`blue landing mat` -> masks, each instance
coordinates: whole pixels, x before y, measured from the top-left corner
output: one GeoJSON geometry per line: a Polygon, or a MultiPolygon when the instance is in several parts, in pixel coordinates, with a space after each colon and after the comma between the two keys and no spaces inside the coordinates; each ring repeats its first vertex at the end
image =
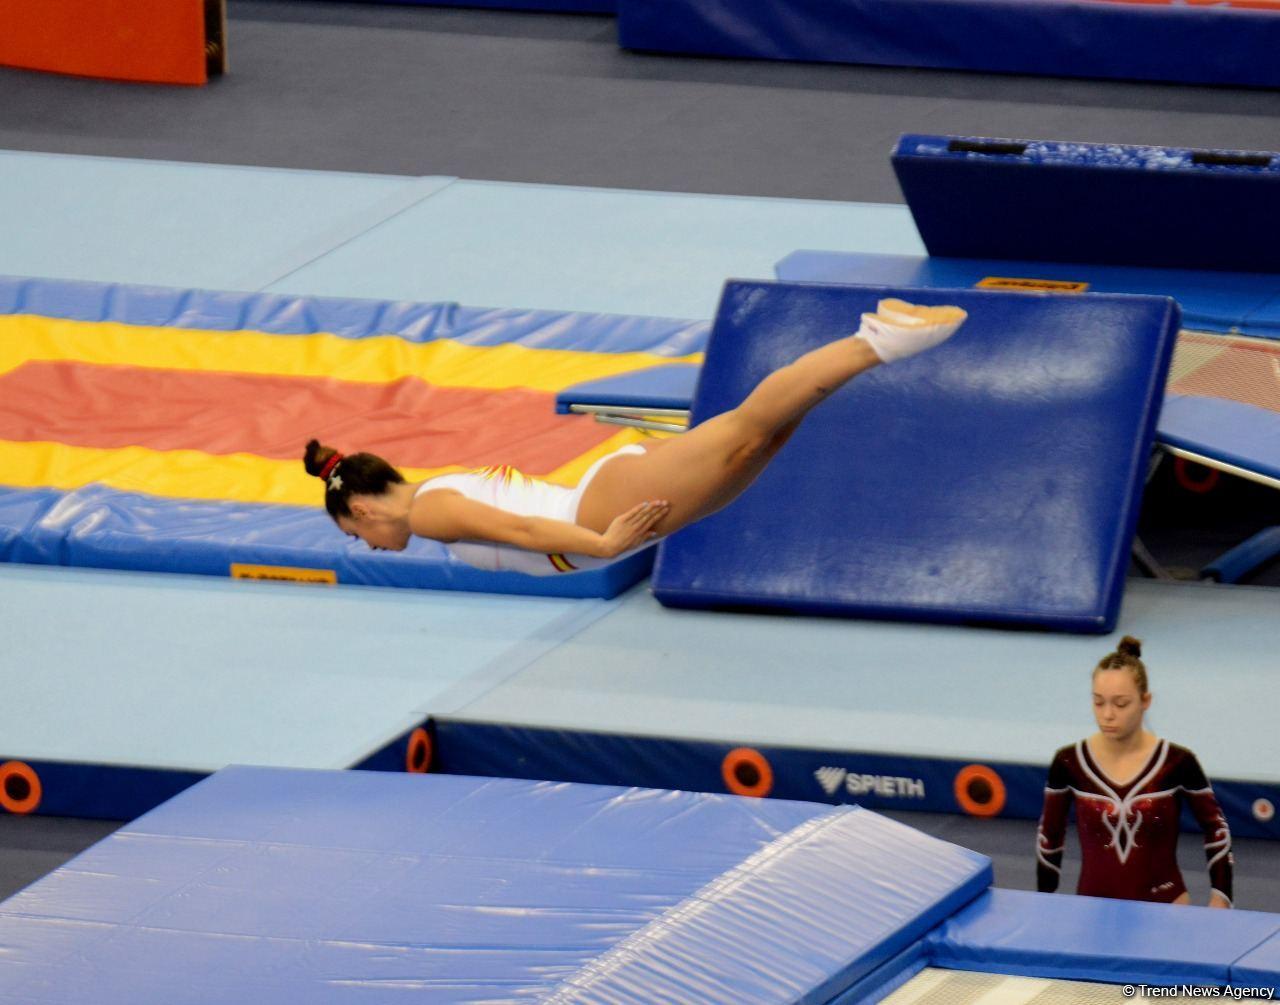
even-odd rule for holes
{"type": "Polygon", "coordinates": [[[403,1001],[678,1002],[824,1005],[879,968],[990,886],[990,861],[864,810],[664,791],[450,777],[231,768],[221,772],[125,828],[0,906],[0,943],[6,947],[0,1001],[39,1005],[131,1005],[142,1000],[188,1005],[403,1001]]]}
{"type": "MultiPolygon", "coordinates": [[[[135,368],[139,376],[164,371],[176,380],[200,374],[208,385],[218,376],[277,377],[291,383],[285,413],[306,413],[329,438],[348,420],[375,429],[379,418],[405,428],[402,409],[388,392],[377,405],[345,408],[326,401],[321,383],[354,374],[315,371],[304,335],[330,336],[369,347],[364,363],[393,336],[401,358],[415,346],[519,351],[561,350],[545,357],[573,377],[573,352],[598,362],[603,354],[640,353],[641,366],[701,348],[705,326],[699,322],[560,312],[466,308],[453,303],[430,304],[231,293],[94,283],[0,278],[0,315],[133,326],[122,331],[59,329],[48,336],[49,345],[25,359],[16,340],[0,368],[0,376],[22,379],[17,370],[51,361],[90,366],[95,375],[130,361],[131,341],[153,326],[171,332],[175,349],[152,366],[135,368]],[[235,345],[260,333],[280,337],[267,364],[235,355],[235,345]],[[204,346],[210,333],[226,334],[203,351],[181,352],[184,340],[204,346]]],[[[648,574],[653,555],[649,550],[598,569],[572,575],[539,577],[474,569],[454,559],[436,542],[415,539],[403,554],[380,554],[345,540],[322,510],[318,485],[314,507],[283,503],[271,494],[294,470],[308,433],[251,434],[273,414],[267,409],[260,415],[234,414],[242,433],[204,452],[203,462],[250,460],[231,493],[212,498],[190,491],[198,466],[157,486],[130,473],[139,458],[127,439],[111,441],[123,449],[92,470],[116,484],[84,484],[90,477],[60,471],[48,458],[0,493],[0,560],[227,576],[239,565],[262,566],[357,584],[581,597],[613,597],[648,574]],[[255,495],[253,468],[264,460],[275,464],[255,495]],[[121,486],[145,483],[145,494],[121,486]]],[[[80,442],[64,443],[60,431],[107,426],[131,411],[140,426],[156,422],[154,399],[136,390],[125,404],[61,383],[58,393],[8,400],[4,418],[17,431],[1,440],[24,450],[42,443],[75,448],[80,442]],[[68,422],[61,414],[84,408],[91,419],[68,422]]],[[[226,432],[227,410],[210,390],[206,409],[182,429],[187,439],[150,452],[171,471],[190,461],[215,426],[226,432]]],[[[365,383],[392,390],[408,382],[426,393],[443,386],[420,357],[421,370],[365,369],[365,383]]],[[[473,442],[490,435],[481,409],[450,421],[473,442]]],[[[515,440],[523,431],[507,415],[505,431],[515,440]]],[[[418,421],[440,417],[438,398],[434,410],[416,415],[418,421]]],[[[561,450],[559,463],[572,461],[577,450],[561,450]]],[[[503,420],[500,409],[486,423],[499,428],[503,420]]],[[[523,357],[530,369],[536,352],[523,357]]]]}
{"type": "Polygon", "coordinates": [[[1245,911],[1219,911],[1201,907],[1177,906],[992,889],[942,925],[927,938],[932,964],[955,969],[1075,980],[1140,983],[1162,986],[1190,984],[1222,986],[1232,982],[1233,966],[1255,947],[1280,932],[1280,914],[1245,911]]]}
{"type": "Polygon", "coordinates": [[[1178,326],[1178,308],[1168,299],[1103,296],[1081,297],[733,282],[726,286],[691,412],[693,425],[739,405],[753,387],[776,367],[842,335],[882,297],[896,296],[926,304],[955,303],[969,310],[969,321],[953,339],[932,352],[864,374],[817,407],[751,488],[723,511],[675,534],[661,545],[653,579],[655,596],[668,606],[760,608],[863,617],[1036,626],[1070,631],[1105,632],[1115,623],[1161,397],[1178,326]]]}

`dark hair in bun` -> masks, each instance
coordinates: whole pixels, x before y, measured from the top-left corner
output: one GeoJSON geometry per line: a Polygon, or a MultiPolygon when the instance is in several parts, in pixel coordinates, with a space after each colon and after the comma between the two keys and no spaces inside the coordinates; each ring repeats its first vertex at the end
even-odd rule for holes
{"type": "Polygon", "coordinates": [[[325,506],[331,517],[350,516],[350,496],[355,495],[380,495],[386,492],[391,484],[404,483],[404,476],[385,460],[371,453],[341,454],[333,448],[320,444],[318,440],[314,439],[307,442],[303,460],[307,473],[325,479],[325,506]]]}
{"type": "Polygon", "coordinates": [[[1148,693],[1148,680],[1145,666],[1141,658],[1141,640],[1127,635],[1120,640],[1115,651],[1104,657],[1097,665],[1094,672],[1105,670],[1127,669],[1133,673],[1139,693],[1144,695],[1148,693]]]}

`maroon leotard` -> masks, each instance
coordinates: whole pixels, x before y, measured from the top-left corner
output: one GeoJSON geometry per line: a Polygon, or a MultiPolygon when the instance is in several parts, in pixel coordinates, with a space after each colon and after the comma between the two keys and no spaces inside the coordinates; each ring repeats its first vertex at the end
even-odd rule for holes
{"type": "Polygon", "coordinates": [[[1146,764],[1130,784],[1116,785],[1101,771],[1083,740],[1058,750],[1051,764],[1037,836],[1037,877],[1039,891],[1052,892],[1058,887],[1069,808],[1074,800],[1082,855],[1082,867],[1077,892],[1084,895],[1161,902],[1172,902],[1186,890],[1176,859],[1181,804],[1185,801],[1202,829],[1212,888],[1230,903],[1232,891],[1232,860],[1229,828],[1206,777],[1192,751],[1161,739],[1146,764]]]}

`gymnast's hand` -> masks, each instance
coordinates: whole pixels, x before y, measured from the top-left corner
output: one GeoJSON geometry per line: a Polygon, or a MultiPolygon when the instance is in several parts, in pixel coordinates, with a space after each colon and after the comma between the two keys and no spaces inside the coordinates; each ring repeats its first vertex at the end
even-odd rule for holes
{"type": "Polygon", "coordinates": [[[614,519],[602,536],[602,557],[611,558],[637,547],[657,537],[654,527],[670,512],[670,503],[665,500],[655,500],[642,503],[626,511],[614,519]]]}

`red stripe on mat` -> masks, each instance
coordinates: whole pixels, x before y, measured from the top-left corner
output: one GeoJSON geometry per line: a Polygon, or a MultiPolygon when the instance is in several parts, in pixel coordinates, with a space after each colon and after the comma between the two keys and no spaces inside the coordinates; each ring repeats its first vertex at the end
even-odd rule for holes
{"type": "Polygon", "coordinates": [[[218,454],[244,452],[274,459],[300,459],[306,440],[314,436],[347,452],[369,450],[399,466],[425,468],[509,464],[533,476],[548,473],[599,445],[617,432],[584,416],[555,415],[553,393],[520,389],[488,390],[431,386],[413,377],[379,385],[329,379],[209,373],[63,362],[29,362],[0,377],[0,440],[57,442],[102,450],[136,445],[157,450],[193,449],[218,454]]]}

